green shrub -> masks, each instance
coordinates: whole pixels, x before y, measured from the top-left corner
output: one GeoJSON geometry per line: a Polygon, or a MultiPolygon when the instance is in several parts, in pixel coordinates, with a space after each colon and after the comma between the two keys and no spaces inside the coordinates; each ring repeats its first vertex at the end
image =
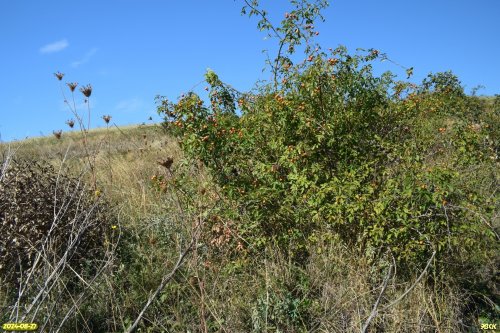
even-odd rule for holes
{"type": "Polygon", "coordinates": [[[422,267],[434,251],[439,269],[445,276],[470,280],[479,266],[492,264],[497,258],[498,222],[495,218],[498,207],[498,195],[495,189],[498,179],[498,142],[494,136],[499,117],[482,105],[481,112],[471,112],[471,97],[466,96],[457,78],[452,73],[440,73],[430,76],[419,86],[396,81],[389,72],[377,77],[372,74],[372,61],[380,56],[377,50],[371,50],[361,55],[349,55],[343,47],[326,54],[322,53],[309,57],[308,63],[289,68],[280,86],[264,85],[255,93],[241,94],[225,84],[210,70],[205,77],[210,86],[210,106],[206,106],[197,94],[190,92],[174,103],[163,100],[158,110],[167,116],[165,126],[180,136],[182,148],[192,157],[200,160],[207,166],[226,199],[231,202],[228,218],[235,221],[235,233],[246,241],[247,248],[258,251],[269,243],[276,244],[299,263],[307,259],[308,246],[317,242],[329,233],[340,235],[342,240],[376,257],[388,251],[398,260],[403,272],[412,272],[415,267],[422,267]],[[481,170],[481,179],[477,175],[477,170],[481,170]]]}
{"type": "MultiPolygon", "coordinates": [[[[319,250],[337,240],[358,251],[373,264],[388,257],[397,265],[399,278],[406,282],[425,267],[430,267],[427,286],[456,283],[466,299],[487,300],[490,310],[499,302],[495,287],[499,257],[498,190],[498,97],[491,103],[466,95],[458,78],[450,72],[431,74],[418,85],[397,79],[389,71],[377,77],[372,73],[375,60],[388,60],[387,56],[373,49],[350,55],[343,46],[325,53],[308,42],[314,31],[309,28],[326,2],[291,1],[296,8],[276,27],[271,24],[265,11],[258,9],[258,1],[250,1],[242,11],[261,17],[258,27],[279,40],[278,53],[274,61],[268,59],[274,82],[261,84],[253,92],[241,93],[225,83],[210,69],[204,78],[210,87],[208,105],[193,91],[181,96],[175,103],[159,97],[158,113],[165,115],[164,128],[178,137],[183,149],[191,159],[203,162],[220,191],[220,208],[208,221],[205,235],[214,253],[223,253],[243,257],[248,254],[262,257],[265,249],[276,248],[288,259],[291,266],[306,267],[313,249],[319,250]],[[290,56],[299,44],[305,45],[306,60],[294,65],[290,56]]],[[[283,327],[293,327],[282,305],[293,299],[283,295],[269,298],[267,305],[283,327]]],[[[255,330],[259,330],[262,302],[258,300],[252,319],[255,330]]],[[[308,313],[299,311],[301,319],[308,313]]],[[[411,76],[414,68],[405,70],[411,76]]]]}

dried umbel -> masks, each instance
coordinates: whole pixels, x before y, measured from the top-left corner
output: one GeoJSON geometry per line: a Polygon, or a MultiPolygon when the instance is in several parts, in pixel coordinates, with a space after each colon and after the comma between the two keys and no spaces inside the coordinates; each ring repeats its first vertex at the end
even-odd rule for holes
{"type": "Polygon", "coordinates": [[[59,71],[55,73],[54,74],[59,81],[61,81],[64,76],[64,74],[59,72],[59,71]]]}
{"type": "Polygon", "coordinates": [[[71,128],[73,128],[75,123],[73,119],[69,119],[71,120],[66,121],[66,124],[71,128]]]}
{"type": "Polygon", "coordinates": [[[109,115],[105,115],[101,118],[106,122],[104,123],[109,124],[110,121],[112,117],[109,115]]]}
{"type": "Polygon", "coordinates": [[[71,83],[67,83],[67,85],[71,91],[71,92],[75,92],[74,91],[76,88],[78,84],[77,82],[73,82],[71,83]]]}
{"type": "Polygon", "coordinates": [[[89,98],[91,95],[92,91],[92,87],[89,83],[88,85],[81,87],[80,90],[85,97],[89,98]]]}
{"type": "Polygon", "coordinates": [[[62,130],[57,130],[59,131],[53,131],[53,134],[58,140],[61,139],[62,135],[62,130]]]}

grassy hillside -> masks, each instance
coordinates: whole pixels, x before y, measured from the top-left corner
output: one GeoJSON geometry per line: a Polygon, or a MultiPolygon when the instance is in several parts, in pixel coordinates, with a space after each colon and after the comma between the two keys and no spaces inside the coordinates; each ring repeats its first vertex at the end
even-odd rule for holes
{"type": "MultiPolygon", "coordinates": [[[[77,274],[68,269],[63,272],[31,320],[53,330],[60,322],[64,332],[121,332],[131,325],[164,276],[172,270],[179,256],[196,230],[197,221],[206,217],[219,216],[220,221],[204,232],[182,266],[141,317],[140,332],[172,332],[197,331],[245,332],[290,331],[357,332],[374,312],[382,294],[384,300],[371,324],[386,332],[454,332],[478,328],[477,313],[473,311],[471,295],[454,285],[447,285],[427,275],[427,268],[419,267],[403,277],[392,269],[387,270],[391,258],[367,257],[360,248],[347,246],[336,234],[311,247],[307,261],[297,266],[278,248],[270,244],[258,255],[245,255],[246,248],[232,249],[226,246],[235,223],[223,215],[211,213],[220,209],[224,194],[201,164],[184,156],[175,138],[166,134],[160,125],[90,130],[86,147],[80,133],[64,133],[60,140],[50,136],[1,145],[4,158],[9,151],[14,153],[14,159],[44,161],[67,174],[81,175],[88,184],[92,182],[85,156],[90,153],[95,164],[97,182],[95,191],[108,202],[114,219],[110,227],[119,232],[109,265],[93,282],[79,280],[80,288],[69,289],[63,277],[77,274]],[[170,156],[174,163],[168,168],[160,164],[170,156]],[[59,311],[52,312],[55,304],[59,311]],[[81,295],[83,300],[74,303],[81,295]]],[[[18,294],[6,283],[1,283],[0,293],[3,321],[12,321],[12,311],[18,294]]],[[[26,310],[43,280],[35,281],[29,293],[21,300],[20,309],[26,310]]]]}
{"type": "MultiPolygon", "coordinates": [[[[467,95],[458,78],[450,72],[430,74],[419,84],[407,80],[413,75],[413,67],[405,68],[375,48],[349,53],[345,47],[323,48],[312,40],[320,33],[313,28],[329,2],[297,0],[276,26],[257,0],[244,1],[241,13],[258,19],[257,28],[277,43],[265,54],[271,81],[259,81],[251,91],[241,93],[209,69],[205,75],[203,94],[199,84],[173,102],[159,95],[156,99],[158,114],[164,118],[161,124],[85,130],[85,119],[91,119],[92,87],[64,81],[64,73],[54,73],[71,117],[67,126],[80,126],[81,131],[0,144],[0,323],[36,323],[40,332],[250,332],[254,333],[337,332],[477,332],[500,327],[500,185],[500,95],[490,98],[467,95]],[[407,72],[404,80],[389,72],[377,75],[377,63],[383,61],[407,72]],[[78,110],[75,95],[82,93],[87,110],[78,110]]],[[[101,117],[109,126],[111,115],[101,117]]]]}
{"type": "MultiPolygon", "coordinates": [[[[373,49],[352,54],[342,47],[327,52],[309,49],[305,62],[294,64],[281,54],[271,66],[274,82],[260,84],[251,92],[240,93],[208,69],[205,77],[209,99],[208,103],[192,90],[174,102],[158,96],[158,113],[164,116],[163,124],[65,133],[0,145],[0,312],[0,322],[34,322],[42,332],[476,332],[497,325],[500,315],[499,271],[500,259],[499,183],[500,97],[485,98],[466,95],[457,77],[450,72],[431,74],[419,85],[397,80],[391,73],[374,76],[372,62],[388,58],[373,49]]],[[[317,12],[313,7],[300,7],[284,19],[286,38],[280,40],[280,49],[288,44],[288,54],[314,34],[309,24],[298,26],[299,16],[312,21],[317,12]]],[[[264,14],[248,4],[253,14],[262,16],[261,29],[271,29],[264,14]]],[[[82,90],[86,99],[92,95],[89,85],[82,90]]],[[[80,125],[84,126],[77,110],[72,110],[80,125]]]]}
{"type": "MultiPolygon", "coordinates": [[[[71,317],[70,327],[76,322],[81,323],[84,330],[91,332],[122,331],[127,324],[126,320],[137,314],[137,310],[144,302],[151,288],[157,284],[165,270],[169,269],[168,258],[177,255],[176,249],[161,243],[155,245],[156,239],[161,236],[160,242],[183,234],[184,226],[177,219],[174,226],[171,221],[181,217],[170,196],[152,186],[151,177],[165,175],[167,170],[158,165],[157,160],[172,157],[178,163],[181,155],[176,141],[167,136],[159,126],[146,126],[93,130],[88,133],[86,145],[82,133],[63,133],[61,140],[52,136],[2,144],[0,148],[4,161],[3,165],[10,167],[25,160],[51,165],[55,175],[68,174],[88,184],[84,191],[89,191],[107,202],[113,221],[109,231],[120,235],[120,241],[113,242],[112,255],[109,271],[94,282],[93,287],[89,286],[82,305],[71,317]],[[91,185],[93,179],[87,160],[88,153],[94,165],[98,186],[94,189],[91,185]],[[135,265],[135,269],[130,269],[129,265],[135,265]]],[[[82,291],[67,291],[64,276],[75,274],[72,267],[67,267],[62,272],[48,296],[41,304],[41,309],[33,321],[41,324],[45,322],[53,329],[53,322],[61,322],[66,312],[74,312],[71,301],[82,291]],[[51,319],[47,322],[49,308],[56,303],[62,313],[49,315],[51,319]]],[[[17,287],[4,281],[0,285],[0,321],[12,323],[12,306],[17,298],[16,290],[22,290],[22,285],[17,287]]],[[[25,292],[32,294],[21,300],[21,305],[25,310],[39,289],[38,283],[42,284],[46,265],[42,265],[39,281],[30,280],[25,292]]],[[[31,184],[45,180],[44,175],[33,172],[31,184]]],[[[28,201],[26,210],[30,210],[30,200],[36,200],[37,193],[31,193],[32,198],[20,199],[28,201]]],[[[14,267],[8,267],[0,279],[4,279],[14,267]]],[[[64,325],[63,332],[75,331],[64,325]]],[[[12,199],[1,197],[4,202],[12,199]]],[[[28,216],[37,214],[30,211],[28,216]]],[[[45,276],[50,276],[50,268],[45,276]]]]}
{"type": "Polygon", "coordinates": [[[95,160],[99,189],[119,204],[120,209],[130,214],[135,214],[139,208],[143,214],[155,209],[157,203],[149,185],[150,177],[162,170],[157,160],[171,156],[178,161],[181,154],[177,141],[166,135],[159,125],[140,125],[121,128],[114,127],[92,130],[88,134],[88,152],[84,144],[84,138],[80,132],[65,132],[59,140],[54,136],[34,138],[1,145],[3,151],[9,149],[19,158],[28,158],[36,160],[45,160],[57,168],[63,166],[78,174],[84,172],[88,178],[89,172],[85,157],[87,153],[95,160]]]}

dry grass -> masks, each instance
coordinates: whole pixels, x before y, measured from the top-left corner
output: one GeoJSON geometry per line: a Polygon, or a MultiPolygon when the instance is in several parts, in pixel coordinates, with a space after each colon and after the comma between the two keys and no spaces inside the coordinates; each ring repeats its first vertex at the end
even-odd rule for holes
{"type": "MultiPolygon", "coordinates": [[[[117,214],[121,217],[126,217],[129,222],[141,217],[157,214],[160,207],[162,199],[158,192],[151,190],[150,181],[151,175],[165,173],[164,168],[157,164],[157,160],[170,156],[177,162],[181,159],[182,154],[176,141],[164,134],[161,127],[154,125],[147,126],[132,126],[120,128],[98,129],[89,131],[87,135],[90,154],[95,165],[96,175],[99,190],[105,194],[109,199],[118,204],[117,214]]],[[[35,138],[0,145],[0,151],[5,150],[9,145],[19,159],[24,157],[47,160],[56,167],[61,167],[62,163],[77,174],[88,168],[83,136],[78,132],[63,133],[61,139],[52,136],[35,138]]]]}
{"type": "MultiPolygon", "coordinates": [[[[312,254],[306,267],[297,268],[270,247],[263,256],[235,259],[233,253],[219,252],[214,254],[202,243],[159,298],[145,314],[142,325],[154,331],[183,332],[276,332],[280,329],[287,332],[359,332],[369,316],[380,293],[382,281],[390,263],[385,261],[369,262],[364,256],[334,240],[319,249],[311,249],[312,254]]],[[[168,157],[173,158],[172,170],[179,170],[183,155],[176,141],[165,134],[161,127],[155,125],[93,130],[88,133],[88,146],[94,158],[98,190],[112,203],[117,219],[125,232],[118,256],[120,260],[103,278],[93,297],[91,306],[81,311],[81,316],[87,318],[82,332],[124,331],[136,317],[151,292],[176,260],[180,248],[191,231],[193,219],[204,214],[208,205],[214,202],[213,188],[203,195],[195,195],[201,186],[210,188],[210,180],[202,169],[192,168],[193,192],[189,195],[195,204],[190,204],[174,189],[160,191],[152,186],[152,175],[171,177],[170,171],[157,162],[168,157]],[[195,207],[192,211],[185,211],[186,206],[195,207]]],[[[451,287],[435,285],[433,289],[423,280],[418,282],[407,296],[389,308],[384,308],[414,284],[420,272],[415,272],[414,280],[402,281],[392,274],[381,300],[380,307],[369,328],[368,332],[462,332],[463,296],[451,287]]],[[[48,160],[56,167],[67,166],[76,174],[89,167],[85,149],[80,133],[64,133],[59,141],[54,137],[36,138],[9,144],[17,156],[48,160]]],[[[0,287],[0,306],[5,306],[2,291],[0,287]]],[[[6,150],[9,145],[1,144],[0,151],[6,150]]]]}

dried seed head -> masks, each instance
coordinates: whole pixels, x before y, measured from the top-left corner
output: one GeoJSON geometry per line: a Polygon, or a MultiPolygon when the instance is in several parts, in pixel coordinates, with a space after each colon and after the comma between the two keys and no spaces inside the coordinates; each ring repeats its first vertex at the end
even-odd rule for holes
{"type": "Polygon", "coordinates": [[[89,83],[87,86],[84,86],[80,88],[80,90],[83,94],[87,98],[91,96],[92,91],[92,87],[89,83]]]}
{"type": "Polygon", "coordinates": [[[110,121],[112,117],[109,115],[105,115],[102,117],[106,124],[108,124],[110,121]]]}
{"type": "Polygon", "coordinates": [[[59,72],[59,71],[53,74],[56,76],[59,81],[61,81],[64,76],[64,74],[59,72]]]}
{"type": "Polygon", "coordinates": [[[75,92],[74,91],[78,84],[77,82],[73,82],[71,83],[67,83],[68,87],[70,88],[71,92],[75,92]]]}
{"type": "Polygon", "coordinates": [[[162,160],[157,160],[158,164],[168,169],[170,169],[174,161],[172,157],[167,157],[166,159],[162,160]]]}
{"type": "Polygon", "coordinates": [[[53,131],[54,136],[58,139],[61,139],[62,134],[62,130],[58,130],[60,131],[53,131]]]}
{"type": "Polygon", "coordinates": [[[75,120],[71,119],[67,121],[66,120],[66,124],[71,128],[75,127],[74,126],[74,121],[75,120]]]}

